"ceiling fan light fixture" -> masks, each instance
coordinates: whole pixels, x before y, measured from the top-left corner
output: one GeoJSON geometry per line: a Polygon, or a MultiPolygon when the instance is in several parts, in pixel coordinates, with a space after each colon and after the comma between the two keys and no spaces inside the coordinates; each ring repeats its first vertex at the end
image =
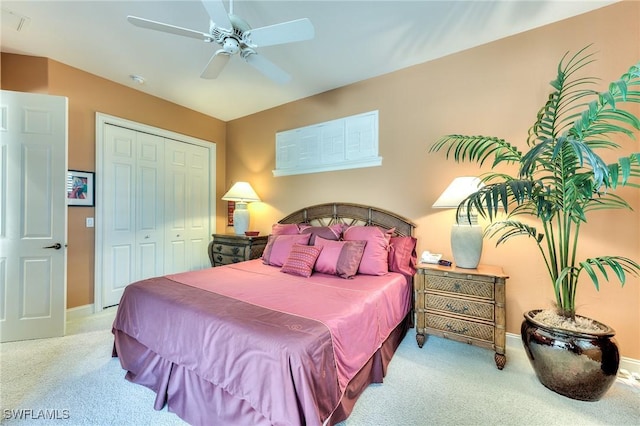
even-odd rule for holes
{"type": "Polygon", "coordinates": [[[227,37],[224,41],[223,48],[227,53],[231,54],[235,54],[239,52],[240,51],[240,47],[238,42],[235,38],[231,37],[227,37]]]}

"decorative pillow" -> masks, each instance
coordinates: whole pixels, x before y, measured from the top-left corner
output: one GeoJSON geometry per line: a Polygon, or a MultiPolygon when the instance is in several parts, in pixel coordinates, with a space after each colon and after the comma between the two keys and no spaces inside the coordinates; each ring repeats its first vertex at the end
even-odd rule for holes
{"type": "Polygon", "coordinates": [[[336,241],[340,239],[344,226],[343,224],[334,224],[327,226],[312,226],[300,225],[300,233],[305,234],[311,234],[309,242],[310,246],[314,244],[316,236],[319,236],[323,238],[328,240],[332,240],[336,241]]]}
{"type": "Polygon", "coordinates": [[[309,240],[310,234],[298,234],[296,235],[270,235],[262,256],[263,263],[274,266],[282,266],[288,257],[292,247],[295,244],[300,244],[307,245],[309,240]]]}
{"type": "Polygon", "coordinates": [[[395,229],[388,230],[388,231],[376,226],[352,226],[343,231],[343,240],[348,241],[366,241],[364,253],[358,269],[358,273],[370,275],[383,275],[389,272],[388,262],[389,240],[395,229]]]}
{"type": "Polygon", "coordinates": [[[417,239],[410,236],[395,236],[390,238],[390,246],[388,267],[389,271],[401,273],[408,276],[413,276],[416,271],[417,256],[416,249],[417,239]]]}
{"type": "Polygon", "coordinates": [[[320,247],[322,250],[317,260],[314,268],[316,272],[337,275],[343,278],[351,278],[356,274],[364,252],[366,243],[365,241],[336,241],[324,239],[320,236],[316,236],[315,241],[315,246],[320,247]]]}
{"type": "Polygon", "coordinates": [[[281,272],[287,273],[304,277],[310,277],[317,259],[323,248],[308,245],[294,244],[291,249],[289,255],[281,268],[281,272]]]}
{"type": "Polygon", "coordinates": [[[284,224],[276,223],[272,225],[272,230],[271,235],[292,235],[299,234],[300,230],[297,224],[284,224]]]}

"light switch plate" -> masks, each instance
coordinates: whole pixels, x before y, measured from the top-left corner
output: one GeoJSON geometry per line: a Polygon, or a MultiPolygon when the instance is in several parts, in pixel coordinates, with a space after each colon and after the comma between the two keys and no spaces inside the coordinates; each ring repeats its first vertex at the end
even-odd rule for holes
{"type": "Polygon", "coordinates": [[[86,220],[86,227],[89,228],[93,228],[94,226],[94,218],[92,217],[87,217],[86,220]]]}

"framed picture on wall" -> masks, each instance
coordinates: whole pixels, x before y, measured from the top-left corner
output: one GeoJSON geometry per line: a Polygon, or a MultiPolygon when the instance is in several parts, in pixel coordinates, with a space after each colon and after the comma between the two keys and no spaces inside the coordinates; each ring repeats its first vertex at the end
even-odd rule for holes
{"type": "Polygon", "coordinates": [[[72,206],[85,206],[90,207],[94,206],[94,173],[90,172],[73,170],[68,170],[66,191],[67,197],[67,205],[72,206]]]}

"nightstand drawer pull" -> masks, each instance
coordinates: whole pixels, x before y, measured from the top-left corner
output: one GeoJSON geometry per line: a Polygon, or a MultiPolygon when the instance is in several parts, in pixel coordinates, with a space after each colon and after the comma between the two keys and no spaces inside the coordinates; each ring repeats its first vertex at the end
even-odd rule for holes
{"type": "Polygon", "coordinates": [[[424,321],[425,326],[433,329],[451,333],[463,335],[483,340],[489,342],[494,343],[494,333],[495,327],[491,324],[478,322],[471,320],[457,319],[431,312],[427,312],[425,315],[424,321]]]}
{"type": "Polygon", "coordinates": [[[217,245],[216,247],[215,245],[215,250],[219,252],[222,250],[222,246],[221,245],[217,245]]]}
{"type": "Polygon", "coordinates": [[[490,300],[494,300],[494,283],[485,281],[473,280],[466,280],[452,277],[438,276],[425,276],[425,288],[431,290],[436,290],[441,292],[454,293],[473,296],[476,296],[490,300]]]}
{"type": "Polygon", "coordinates": [[[451,303],[447,303],[449,304],[446,304],[446,308],[450,311],[456,313],[465,313],[469,311],[469,307],[467,306],[463,306],[462,308],[458,308],[451,304],[451,303]]]}
{"type": "Polygon", "coordinates": [[[446,324],[446,328],[451,331],[458,334],[464,334],[468,333],[469,329],[466,327],[464,327],[460,329],[456,329],[453,325],[449,324],[446,324]]]}

